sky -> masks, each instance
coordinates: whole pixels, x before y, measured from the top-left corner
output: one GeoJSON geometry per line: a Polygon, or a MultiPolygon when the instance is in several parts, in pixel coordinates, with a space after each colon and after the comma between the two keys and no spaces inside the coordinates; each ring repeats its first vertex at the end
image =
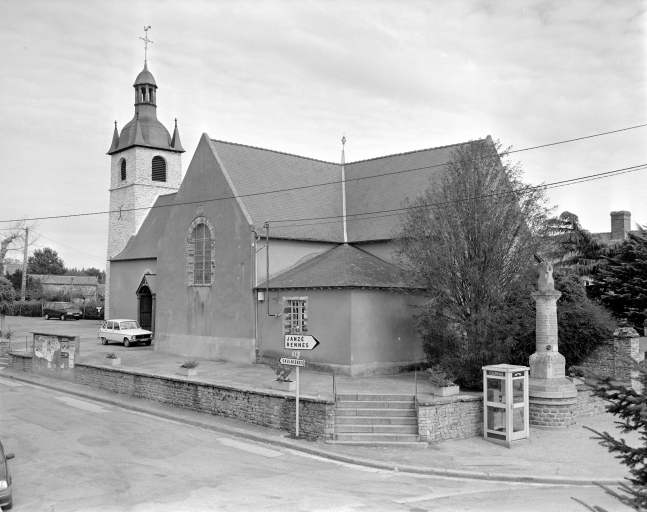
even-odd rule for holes
{"type": "MultiPolygon", "coordinates": [[[[404,0],[246,1],[71,1],[1,0],[0,5],[0,170],[0,230],[19,218],[62,217],[36,221],[39,239],[29,250],[46,247],[56,250],[68,267],[105,268],[109,200],[110,146],[115,119],[121,129],[134,115],[133,83],[144,64],[144,26],[149,26],[148,66],[158,83],[157,117],[171,131],[177,117],[187,169],[202,132],[213,138],[336,162],[340,159],[342,133],[346,136],[346,162],[479,139],[489,135],[515,150],[647,124],[647,1],[416,1],[404,0]]],[[[585,140],[511,154],[523,166],[525,182],[537,186],[647,163],[647,126],[585,140]]],[[[547,190],[550,206],[577,214],[584,227],[594,232],[610,231],[610,211],[628,210],[634,223],[647,224],[647,170],[547,190]]]]}

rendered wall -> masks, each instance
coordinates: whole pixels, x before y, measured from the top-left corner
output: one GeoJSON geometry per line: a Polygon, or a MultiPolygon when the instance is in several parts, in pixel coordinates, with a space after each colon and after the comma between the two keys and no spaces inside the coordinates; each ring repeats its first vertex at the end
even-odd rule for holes
{"type": "MultiPolygon", "coordinates": [[[[270,313],[274,314],[283,312],[283,299],[288,298],[307,297],[308,334],[316,337],[322,343],[313,351],[302,351],[301,356],[309,367],[334,370],[350,375],[351,357],[351,290],[308,290],[274,291],[270,290],[270,313]]],[[[284,349],[283,317],[268,317],[267,312],[267,303],[258,303],[258,330],[260,355],[263,361],[268,362],[276,361],[279,357],[289,357],[292,351],[284,349]]]]}
{"type": "Polygon", "coordinates": [[[390,242],[374,242],[372,243],[366,243],[356,244],[356,248],[357,247],[373,255],[391,263],[396,263],[392,254],[395,249],[394,243],[390,242]]]}
{"type": "MultiPolygon", "coordinates": [[[[334,243],[314,242],[270,239],[270,278],[298,265],[338,245],[334,243]]],[[[256,260],[257,261],[256,268],[257,275],[256,284],[264,283],[267,270],[267,260],[266,244],[265,237],[258,241],[256,260]]]]}
{"type": "Polygon", "coordinates": [[[364,290],[356,289],[351,291],[352,301],[352,351],[353,375],[391,373],[409,365],[425,359],[420,337],[416,331],[411,304],[421,303],[423,299],[403,293],[377,290],[364,290]]]}
{"type": "Polygon", "coordinates": [[[205,133],[201,140],[176,197],[176,204],[171,209],[160,246],[157,270],[156,332],[155,351],[211,359],[251,363],[255,361],[255,352],[252,233],[249,220],[237,199],[221,199],[235,195],[218,162],[210,141],[205,133]],[[187,286],[187,236],[191,223],[198,217],[206,217],[213,226],[215,264],[213,285],[187,286]]]}
{"type": "Polygon", "coordinates": [[[109,301],[110,309],[109,311],[110,317],[105,316],[106,319],[111,318],[124,318],[137,320],[137,300],[136,291],[144,276],[147,271],[152,274],[156,274],[157,262],[154,258],[144,260],[116,261],[111,263],[113,274],[111,285],[111,295],[105,300],[109,301]]]}
{"type": "MultiPolygon", "coordinates": [[[[321,343],[314,351],[302,351],[301,357],[306,359],[307,367],[349,375],[370,375],[384,373],[394,373],[411,364],[424,360],[420,339],[415,330],[411,308],[407,305],[415,300],[403,294],[377,290],[331,289],[327,290],[306,290],[270,291],[270,314],[283,313],[283,299],[307,297],[308,334],[315,336],[321,343]]],[[[291,351],[284,349],[283,317],[268,317],[266,302],[258,304],[258,331],[260,356],[264,362],[275,362],[278,358],[290,356],[291,351]]]]}

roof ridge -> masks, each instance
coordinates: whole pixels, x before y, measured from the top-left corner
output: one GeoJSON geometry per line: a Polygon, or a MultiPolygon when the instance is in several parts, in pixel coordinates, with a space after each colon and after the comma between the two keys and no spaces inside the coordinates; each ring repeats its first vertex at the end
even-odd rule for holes
{"type": "Polygon", "coordinates": [[[478,139],[466,141],[464,142],[445,145],[410,151],[398,153],[365,159],[350,162],[346,162],[345,165],[348,165],[375,160],[397,156],[407,155],[415,153],[446,148],[467,144],[471,142],[485,140],[484,138],[482,139],[478,139]]]}
{"type": "Polygon", "coordinates": [[[334,165],[341,165],[341,162],[333,162],[327,161],[320,159],[309,157],[286,152],[269,149],[250,145],[232,142],[216,139],[212,139],[211,138],[212,142],[216,142],[255,149],[274,153],[284,155],[291,156],[303,159],[324,163],[334,165]]]}
{"type": "MultiPolygon", "coordinates": [[[[211,141],[215,142],[265,151],[283,155],[291,156],[312,161],[320,162],[328,164],[341,166],[341,162],[332,162],[324,160],[276,150],[238,143],[216,139],[211,139],[211,141]]],[[[348,162],[343,165],[348,165],[391,157],[411,154],[421,152],[446,148],[463,145],[471,142],[487,140],[484,138],[457,143],[403,152],[386,155],[348,162]]]]}

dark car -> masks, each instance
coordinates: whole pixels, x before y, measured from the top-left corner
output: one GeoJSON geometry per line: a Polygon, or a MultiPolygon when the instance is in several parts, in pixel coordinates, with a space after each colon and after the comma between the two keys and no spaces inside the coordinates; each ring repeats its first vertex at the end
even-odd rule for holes
{"type": "Polygon", "coordinates": [[[7,461],[14,458],[14,453],[9,453],[5,454],[4,449],[0,441],[0,507],[7,510],[12,508],[13,504],[12,493],[12,482],[7,461]]]}
{"type": "Polygon", "coordinates": [[[45,302],[43,309],[43,315],[46,320],[51,318],[63,320],[72,319],[79,320],[82,316],[82,312],[74,303],[68,302],[45,302]]]}

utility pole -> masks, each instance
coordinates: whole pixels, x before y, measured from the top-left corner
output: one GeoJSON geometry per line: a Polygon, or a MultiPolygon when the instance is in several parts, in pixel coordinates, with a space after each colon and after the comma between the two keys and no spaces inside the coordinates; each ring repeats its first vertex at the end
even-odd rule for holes
{"type": "Polygon", "coordinates": [[[26,297],[26,290],[27,270],[28,248],[28,237],[29,229],[27,226],[25,229],[24,251],[23,258],[22,279],[21,288],[21,301],[25,301],[26,297]]]}

